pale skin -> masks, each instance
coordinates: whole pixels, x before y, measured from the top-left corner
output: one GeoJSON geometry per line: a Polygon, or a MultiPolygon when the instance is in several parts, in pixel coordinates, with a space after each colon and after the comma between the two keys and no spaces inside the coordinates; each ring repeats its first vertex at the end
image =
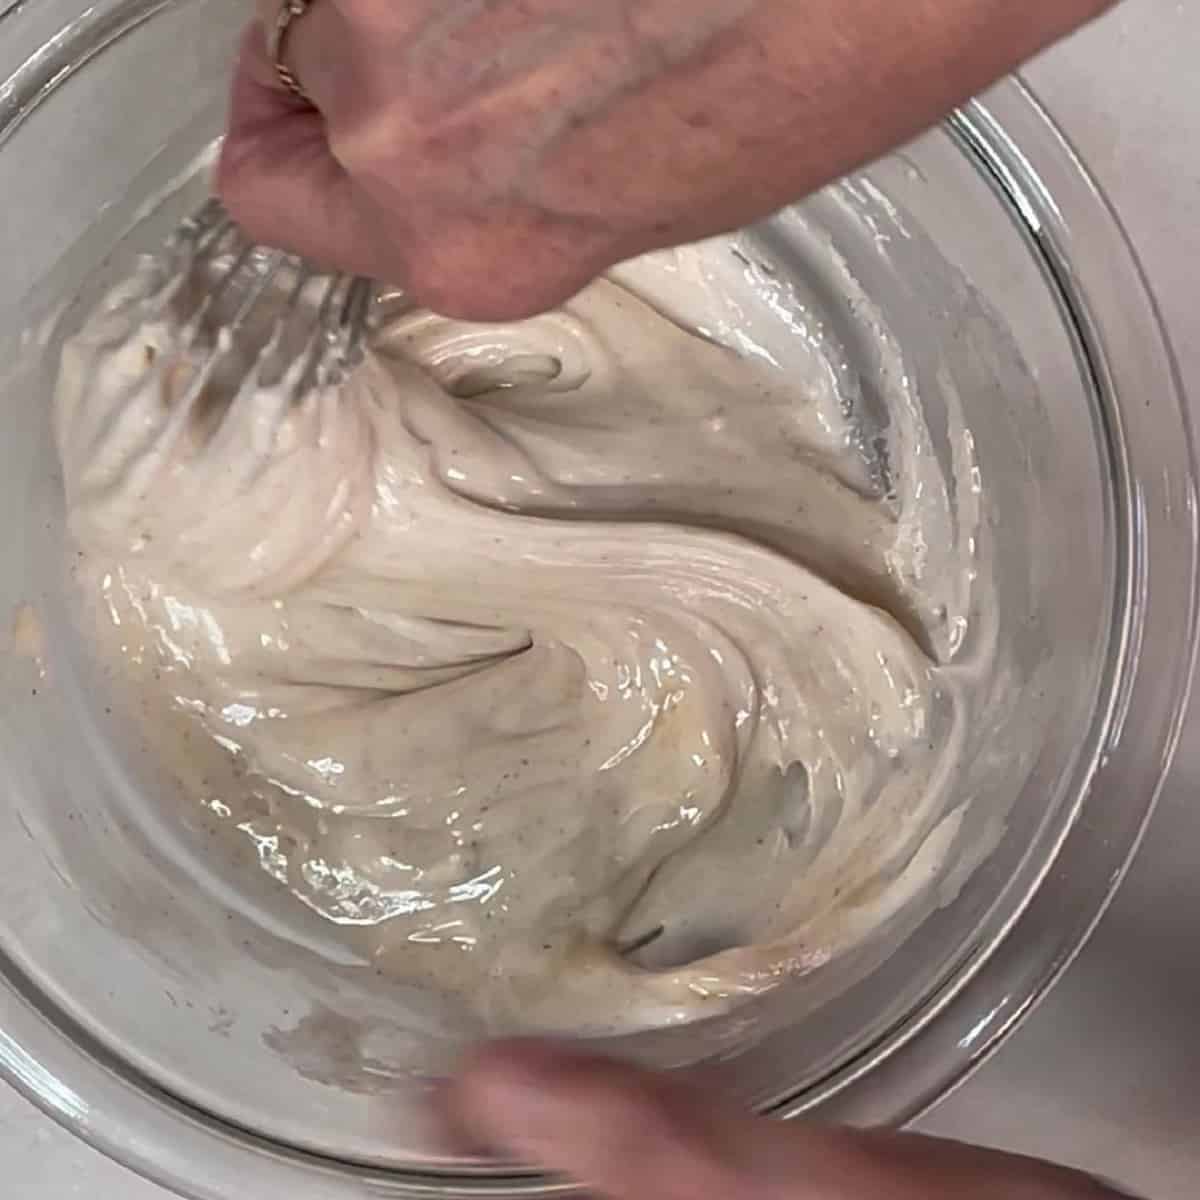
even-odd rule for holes
{"type": "MultiPolygon", "coordinates": [[[[228,206],[250,232],[333,266],[402,284],[419,301],[448,315],[488,319],[514,318],[557,305],[616,260],[747,224],[910,137],[1034,52],[1108,7],[1112,0],[317,0],[289,34],[285,57],[317,108],[308,108],[281,89],[265,54],[262,27],[251,27],[243,42],[219,184],[228,206]]],[[[280,0],[259,0],[261,20],[273,22],[280,0]]]]}
{"type": "MultiPolygon", "coordinates": [[[[622,258],[744,225],[815,189],[915,134],[1035,52],[1109,8],[1110,0],[317,0],[287,38],[287,60],[313,103],[305,104],[282,89],[266,56],[263,24],[254,23],[243,36],[218,184],[227,205],[251,235],[334,267],[400,284],[419,302],[449,315],[488,320],[514,319],[555,306],[622,258]]],[[[593,1195],[615,1200],[934,1200],[1113,1200],[1116,1193],[1081,1175],[1033,1161],[908,1135],[843,1131],[749,1117],[673,1080],[546,1045],[513,1044],[487,1048],[468,1065],[446,1095],[453,1120],[473,1141],[582,1181],[593,1195]]],[[[260,0],[260,21],[273,22],[279,0],[260,0]]]]}
{"type": "Polygon", "coordinates": [[[1034,1160],[903,1133],[851,1131],[752,1117],[689,1083],[543,1043],[507,1043],[488,1047],[471,1060],[446,1096],[450,1121],[474,1147],[491,1149],[583,1182],[589,1196],[605,1200],[1120,1200],[1118,1193],[1086,1176],[1034,1160]]]}

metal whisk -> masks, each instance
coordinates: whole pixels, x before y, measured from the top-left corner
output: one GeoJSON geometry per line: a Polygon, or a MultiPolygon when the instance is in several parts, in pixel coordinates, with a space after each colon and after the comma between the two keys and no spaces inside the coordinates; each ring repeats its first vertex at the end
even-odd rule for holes
{"type": "Polygon", "coordinates": [[[337,385],[362,358],[375,287],[366,279],[322,272],[298,257],[250,242],[215,198],[210,200],[177,227],[154,262],[151,289],[140,298],[146,319],[171,314],[178,329],[176,350],[193,364],[182,401],[185,408],[214,383],[232,395],[248,382],[256,386],[281,386],[297,402],[314,389],[337,385]]]}

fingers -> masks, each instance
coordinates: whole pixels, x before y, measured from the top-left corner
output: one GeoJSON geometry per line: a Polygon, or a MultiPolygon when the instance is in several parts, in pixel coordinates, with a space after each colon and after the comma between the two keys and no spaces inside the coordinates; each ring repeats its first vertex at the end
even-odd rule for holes
{"type": "Polygon", "coordinates": [[[451,1086],[447,1097],[454,1122],[474,1141],[574,1179],[608,1200],[928,1200],[964,1196],[982,1200],[1118,1200],[1110,1189],[1083,1175],[1034,1160],[915,1135],[828,1129],[800,1122],[778,1122],[752,1117],[724,1103],[720,1090],[579,1052],[566,1046],[534,1042],[508,1042],[484,1048],[451,1086]]]}
{"type": "Polygon", "coordinates": [[[271,64],[267,61],[263,28],[256,23],[244,35],[236,68],[226,135],[217,172],[217,190],[230,213],[254,240],[300,254],[325,267],[403,282],[402,263],[386,232],[379,229],[372,208],[329,151],[322,116],[278,87],[271,64]]]}
{"type": "Polygon", "coordinates": [[[429,204],[408,203],[402,187],[371,190],[347,171],[330,149],[324,117],[280,88],[267,54],[263,29],[257,23],[244,33],[236,69],[226,135],[217,171],[217,189],[229,212],[253,240],[299,254],[326,268],[369,277],[409,289],[417,301],[450,316],[478,320],[513,320],[547,309],[571,296],[608,262],[606,240],[533,211],[496,209],[461,221],[429,204]]]}
{"type": "MultiPolygon", "coordinates": [[[[330,129],[352,128],[366,80],[355,65],[363,49],[345,29],[341,8],[331,0],[320,0],[292,25],[284,50],[284,58],[318,108],[306,105],[283,88],[268,54],[264,24],[256,23],[244,34],[237,62],[226,135],[217,172],[217,188],[228,210],[253,240],[298,254],[327,269],[368,276],[407,289],[416,301],[446,315],[473,320],[516,320],[552,307],[569,298],[622,253],[606,230],[558,218],[531,205],[481,199],[470,158],[427,159],[421,139],[403,138],[402,120],[374,162],[359,170],[340,151],[330,129]],[[412,184],[428,176],[423,191],[412,184]]],[[[262,0],[264,19],[276,10],[271,0],[262,0]]]]}
{"type": "MultiPolygon", "coordinates": [[[[484,1049],[455,1085],[450,1098],[461,1124],[491,1145],[505,1148],[522,1161],[537,1163],[584,1183],[601,1196],[622,1200],[696,1200],[701,1197],[751,1197],[748,1187],[756,1174],[751,1162],[774,1131],[737,1112],[726,1112],[710,1094],[693,1092],[680,1082],[611,1061],[539,1043],[506,1043],[484,1049]]],[[[791,1200],[808,1200],[809,1194],[798,1185],[791,1200]]]]}
{"type": "MultiPolygon", "coordinates": [[[[345,20],[338,0],[312,0],[304,13],[291,19],[281,47],[280,60],[300,83],[306,95],[312,98],[317,108],[327,111],[336,94],[340,79],[345,75],[345,60],[347,56],[347,32],[345,20]]],[[[279,77],[275,64],[266,55],[267,34],[276,24],[287,0],[255,0],[264,53],[255,62],[256,79],[273,90],[287,91],[279,77]]]]}

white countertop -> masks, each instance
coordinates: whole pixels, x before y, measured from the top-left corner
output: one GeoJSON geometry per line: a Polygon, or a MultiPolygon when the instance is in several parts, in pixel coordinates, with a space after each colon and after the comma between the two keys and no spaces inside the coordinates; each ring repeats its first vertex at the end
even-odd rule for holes
{"type": "MultiPolygon", "coordinates": [[[[1121,1181],[1151,1200],[1195,1200],[1200,1172],[1200,893],[1200,705],[1194,705],[1177,763],[1143,851],[1112,910],[1079,960],[1039,1010],[980,1072],[920,1123],[925,1130],[1069,1162],[1121,1181]]],[[[1162,308],[1200,424],[1200,5],[1192,0],[1128,0],[1110,16],[1031,67],[1026,76],[1082,154],[1115,206],[1140,255],[1162,308]]],[[[25,1200],[166,1200],[166,1195],[67,1134],[0,1083],[0,1161],[6,1170],[2,1193],[25,1200]]]]}
{"type": "MultiPolygon", "coordinates": [[[[1151,1200],[1193,1200],[1200,1192],[1200,875],[1200,703],[1194,702],[1175,766],[1143,848],[1110,913],[1077,962],[1033,1016],[981,1071],[920,1124],[929,1131],[1058,1159],[1119,1180],[1151,1200]]],[[[1107,19],[1051,54],[1027,73],[1036,91],[1070,136],[1115,206],[1140,256],[1162,309],[1190,398],[1193,421],[1200,426],[1200,5],[1188,0],[1129,0],[1107,19]]]]}

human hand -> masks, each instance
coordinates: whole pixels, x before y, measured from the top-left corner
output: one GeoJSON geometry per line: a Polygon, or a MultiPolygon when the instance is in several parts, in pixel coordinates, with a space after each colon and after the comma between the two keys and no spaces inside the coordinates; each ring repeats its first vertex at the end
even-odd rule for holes
{"type": "Polygon", "coordinates": [[[762,217],[909,137],[1048,42],[1107,7],[1113,0],[805,0],[412,0],[318,0],[289,30],[285,59],[316,106],[309,108],[282,89],[265,52],[264,26],[274,22],[281,0],[260,0],[260,21],[243,38],[218,185],[228,207],[253,238],[304,254],[324,264],[402,285],[420,302],[454,317],[509,320],[556,305],[616,261],[656,247],[694,240],[762,217]]]}
{"type": "Polygon", "coordinates": [[[584,1183],[592,1196],[606,1200],[959,1200],[1118,1200],[1117,1193],[1087,1177],[1037,1161],[915,1135],[830,1129],[797,1122],[782,1123],[754,1117],[726,1105],[720,1098],[680,1080],[542,1043],[506,1043],[484,1048],[455,1081],[447,1097],[452,1121],[473,1141],[584,1183]]]}

